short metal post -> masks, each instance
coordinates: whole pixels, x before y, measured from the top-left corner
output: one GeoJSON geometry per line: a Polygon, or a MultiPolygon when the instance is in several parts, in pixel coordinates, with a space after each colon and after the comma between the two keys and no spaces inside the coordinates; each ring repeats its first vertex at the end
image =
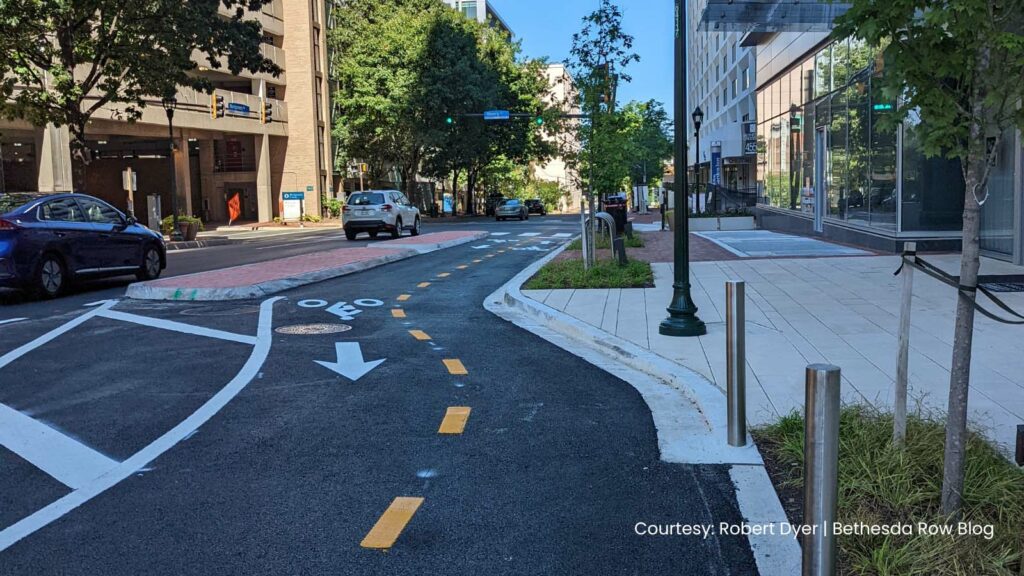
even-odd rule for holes
{"type": "Polygon", "coordinates": [[[1017,425],[1016,432],[1016,448],[1015,459],[1018,466],[1024,467],[1024,425],[1017,425]]]}
{"type": "Polygon", "coordinates": [[[584,266],[584,270],[589,270],[590,268],[588,229],[586,211],[586,200],[581,198],[581,235],[581,244],[584,266]]]}
{"type": "Polygon", "coordinates": [[[803,539],[803,576],[833,576],[836,569],[836,541],[832,529],[837,517],[838,485],[838,446],[840,406],[840,388],[841,372],[838,366],[824,364],[811,364],[806,369],[804,476],[804,524],[810,532],[803,539]]]}
{"type": "Polygon", "coordinates": [[[907,241],[904,245],[902,272],[903,282],[901,294],[900,319],[898,338],[898,352],[894,401],[894,419],[893,444],[901,448],[905,442],[907,418],[907,409],[909,354],[909,342],[911,326],[911,316],[913,285],[913,267],[907,264],[907,260],[913,260],[916,256],[916,243],[907,241]]]}
{"type": "Polygon", "coordinates": [[[746,366],[745,357],[745,281],[727,281],[726,286],[726,346],[727,410],[728,442],[731,446],[738,447],[746,445],[746,420],[745,387],[746,366]]]}
{"type": "Polygon", "coordinates": [[[625,244],[624,239],[620,237],[613,238],[613,249],[619,266],[626,266],[628,263],[628,258],[625,249],[625,244]]]}

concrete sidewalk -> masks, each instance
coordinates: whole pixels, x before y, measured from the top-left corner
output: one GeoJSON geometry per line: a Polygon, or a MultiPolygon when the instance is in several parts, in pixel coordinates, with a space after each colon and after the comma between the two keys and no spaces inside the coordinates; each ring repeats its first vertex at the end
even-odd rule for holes
{"type": "Polygon", "coordinates": [[[455,231],[428,234],[377,243],[367,248],[344,248],[204,272],[132,284],[128,287],[126,296],[135,299],[203,301],[241,300],[255,298],[365,270],[414,256],[469,243],[487,236],[488,232],[468,231],[455,231]]]}
{"type": "MultiPolygon", "coordinates": [[[[672,264],[654,264],[655,289],[522,291],[525,296],[621,339],[626,340],[700,374],[722,389],[725,385],[724,281],[746,281],[748,418],[752,424],[766,423],[803,406],[803,367],[814,362],[830,362],[843,368],[843,400],[890,408],[895,375],[900,279],[892,274],[900,264],[897,256],[755,259],[692,263],[691,268],[692,295],[709,334],[699,338],[669,338],[657,333],[672,294],[672,264]]],[[[971,423],[1009,453],[1015,441],[1015,427],[1024,421],[1024,346],[1024,328],[996,323],[979,315],[976,321],[970,403],[971,423]]],[[[920,273],[915,275],[910,362],[910,395],[923,409],[945,411],[947,401],[956,292],[952,289],[920,273]]],[[[1024,269],[984,258],[981,274],[1024,274],[1024,269]]],[[[958,271],[959,255],[924,256],[952,274],[958,271]]],[[[1017,310],[1024,309],[1024,293],[1003,293],[999,296],[1017,310]]]]}

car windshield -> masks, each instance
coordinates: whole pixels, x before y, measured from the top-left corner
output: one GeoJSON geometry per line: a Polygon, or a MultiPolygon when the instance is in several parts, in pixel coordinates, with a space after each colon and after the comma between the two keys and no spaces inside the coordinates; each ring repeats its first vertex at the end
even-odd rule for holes
{"type": "Polygon", "coordinates": [[[348,204],[356,206],[381,205],[385,203],[385,196],[381,193],[358,193],[352,195],[349,199],[348,204]]]}
{"type": "Polygon", "coordinates": [[[506,200],[502,201],[501,206],[518,206],[520,201],[512,199],[514,200],[506,200]]]}
{"type": "Polygon", "coordinates": [[[5,214],[13,211],[33,201],[44,197],[44,194],[20,193],[11,193],[9,194],[0,194],[0,214],[5,214]]]}

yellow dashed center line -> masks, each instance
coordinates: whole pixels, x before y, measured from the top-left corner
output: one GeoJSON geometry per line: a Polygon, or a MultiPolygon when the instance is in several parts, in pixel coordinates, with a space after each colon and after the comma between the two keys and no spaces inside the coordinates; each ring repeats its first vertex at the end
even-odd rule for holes
{"type": "Polygon", "coordinates": [[[423,282],[419,284],[418,283],[418,288],[426,288],[430,286],[432,284],[429,282],[423,282]]]}
{"type": "Polygon", "coordinates": [[[393,309],[392,308],[391,313],[394,318],[406,318],[406,313],[404,310],[398,309],[393,309]]]}
{"type": "Polygon", "coordinates": [[[471,407],[449,407],[438,431],[439,434],[447,434],[458,435],[463,433],[469,416],[471,411],[471,407]]]}
{"type": "Polygon", "coordinates": [[[409,333],[411,335],[416,339],[420,341],[424,341],[431,340],[431,337],[426,333],[420,330],[410,330],[409,333]]]}
{"type": "Polygon", "coordinates": [[[444,359],[443,362],[447,368],[450,374],[455,375],[468,375],[468,372],[463,364],[460,360],[456,359],[444,359]]]}
{"type": "Polygon", "coordinates": [[[411,295],[407,294],[403,294],[399,296],[398,296],[397,300],[401,302],[408,301],[411,297],[411,295]]]}
{"type": "Polygon", "coordinates": [[[449,274],[451,273],[444,272],[446,273],[441,273],[436,277],[441,278],[445,278],[451,275],[449,274]]]}
{"type": "Polygon", "coordinates": [[[388,549],[392,547],[404,529],[423,502],[423,497],[396,497],[361,543],[362,548],[379,549],[388,549]]]}

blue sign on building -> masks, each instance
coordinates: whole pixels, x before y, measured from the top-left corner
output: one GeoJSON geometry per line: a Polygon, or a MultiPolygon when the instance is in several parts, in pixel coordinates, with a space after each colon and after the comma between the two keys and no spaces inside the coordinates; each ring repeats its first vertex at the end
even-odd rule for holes
{"type": "Polygon", "coordinates": [[[285,192],[282,194],[283,200],[304,200],[305,192],[285,192]]]}
{"type": "Polygon", "coordinates": [[[247,105],[239,103],[235,103],[231,102],[227,106],[228,111],[233,113],[240,114],[250,114],[250,107],[247,105]]]}

